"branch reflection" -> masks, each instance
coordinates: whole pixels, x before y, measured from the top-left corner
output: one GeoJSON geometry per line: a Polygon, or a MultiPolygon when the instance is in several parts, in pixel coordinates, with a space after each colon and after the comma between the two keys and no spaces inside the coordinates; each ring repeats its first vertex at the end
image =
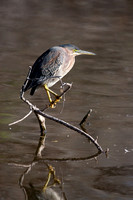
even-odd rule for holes
{"type": "Polygon", "coordinates": [[[54,161],[62,162],[63,161],[75,161],[92,159],[96,158],[100,153],[99,152],[95,154],[91,155],[87,157],[83,157],[77,158],[76,157],[72,158],[43,158],[42,156],[42,152],[45,147],[45,133],[43,130],[43,134],[41,131],[41,136],[40,136],[38,144],[33,161],[32,162],[27,168],[21,176],[19,180],[19,184],[25,195],[25,200],[46,200],[44,199],[51,200],[67,200],[65,193],[63,189],[63,182],[59,180],[56,175],[57,174],[55,169],[54,168],[49,162],[54,161]],[[37,180],[34,185],[31,180],[30,180],[27,185],[26,180],[27,179],[32,178],[31,173],[35,174],[34,171],[35,166],[39,165],[39,163],[43,164],[43,169],[45,168],[45,170],[38,171],[40,172],[42,177],[43,177],[45,173],[45,177],[44,179],[42,184],[41,182],[41,187],[38,187],[38,185],[37,180]]]}

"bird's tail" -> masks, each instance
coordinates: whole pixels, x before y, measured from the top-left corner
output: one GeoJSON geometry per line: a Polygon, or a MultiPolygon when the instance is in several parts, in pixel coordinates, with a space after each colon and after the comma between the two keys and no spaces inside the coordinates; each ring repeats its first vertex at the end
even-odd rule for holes
{"type": "Polygon", "coordinates": [[[30,95],[33,95],[36,89],[36,87],[33,87],[30,92],[30,95]]]}

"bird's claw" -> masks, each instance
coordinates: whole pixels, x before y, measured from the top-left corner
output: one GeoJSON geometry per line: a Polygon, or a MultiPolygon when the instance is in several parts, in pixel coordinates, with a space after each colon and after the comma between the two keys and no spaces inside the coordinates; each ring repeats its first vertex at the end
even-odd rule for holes
{"type": "Polygon", "coordinates": [[[62,97],[58,96],[56,96],[56,99],[54,101],[50,102],[50,106],[51,108],[55,108],[56,107],[56,103],[60,101],[61,98],[62,100],[62,97]]]}
{"type": "Polygon", "coordinates": [[[56,103],[52,102],[51,102],[49,106],[51,108],[55,108],[56,107],[56,103]]]}

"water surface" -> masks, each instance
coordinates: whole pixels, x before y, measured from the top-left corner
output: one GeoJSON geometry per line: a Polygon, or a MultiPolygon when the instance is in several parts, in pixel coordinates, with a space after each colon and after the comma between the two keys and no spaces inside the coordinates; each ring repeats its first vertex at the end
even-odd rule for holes
{"type": "MultiPolygon", "coordinates": [[[[132,137],[133,127],[132,123],[133,117],[133,66],[133,58],[132,54],[133,50],[133,14],[132,9],[133,5],[132,1],[122,0],[108,2],[104,0],[100,1],[60,1],[56,0],[44,1],[15,1],[1,1],[0,14],[0,74],[1,72],[0,87],[1,91],[0,98],[0,121],[1,125],[0,138],[1,143],[0,148],[0,200],[25,199],[24,188],[29,196],[29,200],[35,198],[35,193],[42,190],[48,174],[47,164],[51,165],[55,168],[57,177],[62,181],[62,189],[56,188],[58,194],[63,195],[63,191],[68,199],[119,200],[131,200],[133,196],[133,135],[132,137]],[[73,87],[66,95],[65,107],[60,115],[63,105],[61,101],[54,110],[47,110],[47,113],[60,118],[77,126],[83,117],[89,109],[93,110],[91,116],[87,122],[86,129],[94,138],[98,138],[98,141],[104,150],[109,149],[108,159],[104,154],[99,155],[96,159],[81,159],[87,157],[96,153],[97,151],[93,144],[90,144],[87,139],[68,129],[51,121],[46,120],[47,130],[46,147],[43,151],[43,160],[38,161],[32,168],[30,172],[25,175],[22,188],[19,182],[28,166],[33,161],[38,143],[40,133],[38,124],[34,114],[21,123],[13,126],[9,129],[8,124],[22,117],[28,113],[29,109],[19,98],[19,92],[28,71],[28,66],[32,65],[38,56],[50,47],[56,45],[66,43],[72,43],[84,50],[95,52],[97,56],[81,56],[76,58],[76,64],[70,73],[64,78],[64,82],[73,82],[73,87]],[[78,161],[46,161],[45,158],[82,158],[78,161]]],[[[26,96],[36,105],[40,108],[43,108],[47,102],[46,94],[40,88],[33,97],[30,97],[27,92],[26,96]]],[[[59,91],[59,83],[52,89],[59,91]]]]}

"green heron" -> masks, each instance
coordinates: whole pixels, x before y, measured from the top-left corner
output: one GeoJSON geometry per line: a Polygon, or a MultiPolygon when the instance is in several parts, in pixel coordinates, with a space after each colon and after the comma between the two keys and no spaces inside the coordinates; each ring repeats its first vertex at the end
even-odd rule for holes
{"type": "Polygon", "coordinates": [[[43,86],[45,89],[47,93],[51,107],[53,107],[53,103],[50,93],[54,95],[57,99],[53,102],[56,103],[58,100],[59,102],[59,97],[56,93],[49,89],[51,87],[65,76],[72,68],[75,62],[75,56],[82,55],[95,55],[94,53],[86,51],[80,49],[74,45],[68,44],[63,44],[65,45],[61,45],[53,47],[49,49],[40,56],[35,62],[32,67],[31,72],[28,78],[29,79],[25,81],[23,88],[23,92],[27,91],[27,90],[31,89],[30,94],[31,95],[33,95],[35,91],[39,86],[43,86]]]}

